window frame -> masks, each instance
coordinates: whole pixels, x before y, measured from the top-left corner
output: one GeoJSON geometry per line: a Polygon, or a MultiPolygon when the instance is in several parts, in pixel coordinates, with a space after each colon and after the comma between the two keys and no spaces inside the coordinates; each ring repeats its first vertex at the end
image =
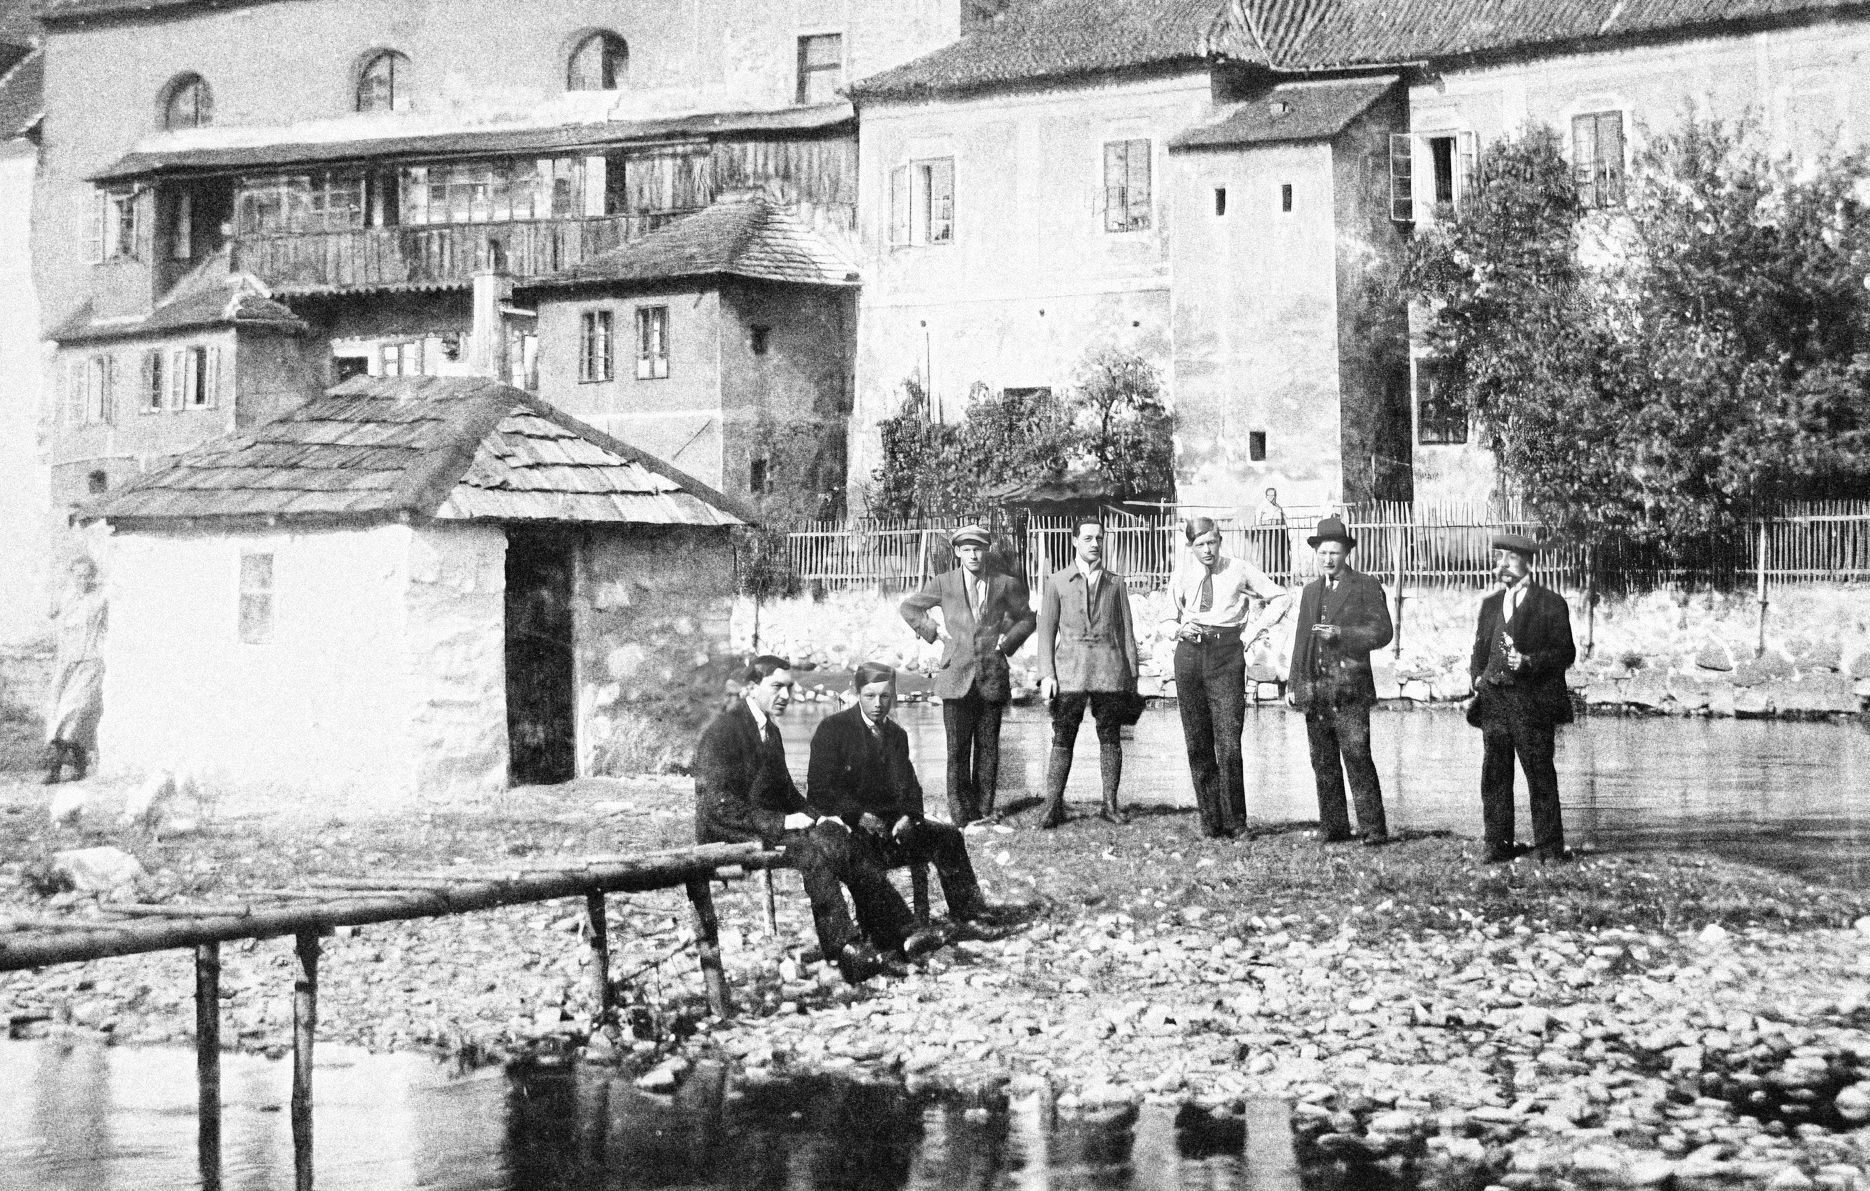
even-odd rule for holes
{"type": "Polygon", "coordinates": [[[153,193],[147,186],[100,186],[96,191],[95,225],[93,232],[93,261],[100,264],[143,260],[147,225],[146,210],[153,193]]]}
{"type": "Polygon", "coordinates": [[[615,379],[615,345],[613,312],[607,308],[593,308],[580,312],[578,370],[578,381],[583,384],[608,383],[615,379]]]}
{"type": "Polygon", "coordinates": [[[841,30],[798,35],[797,41],[797,65],[795,103],[802,106],[837,101],[836,89],[844,82],[845,59],[844,36],[841,30]],[[811,51],[814,44],[835,42],[836,60],[830,63],[811,61],[811,51]],[[814,96],[822,75],[834,75],[830,95],[823,97],[814,96]]]}
{"type": "Polygon", "coordinates": [[[241,549],[239,553],[236,568],[236,603],[235,636],[239,644],[259,646],[270,644],[276,624],[277,565],[275,551],[241,549]]]}
{"type": "Polygon", "coordinates": [[[1126,138],[1102,142],[1102,228],[1106,234],[1122,234],[1152,230],[1154,190],[1153,183],[1153,141],[1147,138],[1126,138]],[[1138,183],[1138,149],[1140,145],[1141,200],[1137,199],[1138,183]],[[1119,171],[1119,179],[1113,183],[1113,170],[1119,171]]]}
{"type": "Polygon", "coordinates": [[[668,379],[670,372],[669,349],[669,306],[665,304],[637,306],[634,310],[637,348],[636,380],[655,380],[668,379]]]}
{"type": "Polygon", "coordinates": [[[1623,108],[1609,108],[1574,114],[1571,119],[1571,160],[1573,180],[1581,206],[1588,210],[1608,209],[1623,206],[1626,197],[1629,147],[1626,114],[1623,108]],[[1604,133],[1608,128],[1614,135],[1614,152],[1607,152],[1604,133]],[[1589,152],[1582,134],[1589,128],[1589,152]]]}
{"type": "Polygon", "coordinates": [[[913,160],[893,168],[890,174],[890,243],[892,247],[927,247],[952,245],[955,241],[956,159],[951,155],[913,160]]]}
{"type": "Polygon", "coordinates": [[[168,399],[167,380],[167,351],[162,348],[153,348],[145,351],[142,358],[140,378],[142,399],[139,405],[139,411],[144,414],[158,414],[166,412],[168,399]]]}
{"type": "Polygon", "coordinates": [[[1452,408],[1443,390],[1448,363],[1433,356],[1417,356],[1414,361],[1414,376],[1411,388],[1411,402],[1414,416],[1416,444],[1423,446],[1463,446],[1469,442],[1471,435],[1471,418],[1466,408],[1456,407],[1452,408]]]}
{"type": "Polygon", "coordinates": [[[393,48],[383,47],[369,52],[361,61],[356,72],[353,90],[353,111],[360,115],[409,110],[409,97],[399,76],[405,74],[410,64],[409,56],[393,48]],[[387,79],[378,83],[377,67],[386,64],[388,69],[387,79]],[[380,102],[376,98],[380,93],[387,102],[380,102]]]}
{"type": "Polygon", "coordinates": [[[1414,135],[1410,133],[1390,133],[1388,163],[1389,171],[1390,218],[1392,222],[1410,224],[1416,221],[1414,199],[1413,159],[1414,155],[1414,135]]]}
{"type": "Polygon", "coordinates": [[[207,127],[213,124],[213,88],[201,74],[191,71],[178,75],[165,85],[160,97],[159,124],[165,131],[207,127]],[[193,101],[186,119],[177,120],[177,102],[185,95],[192,95],[193,101]]]}
{"type": "Polygon", "coordinates": [[[566,58],[565,89],[569,92],[604,92],[622,90],[627,79],[630,57],[628,41],[612,30],[596,29],[578,37],[566,58]],[[580,59],[595,43],[600,47],[595,85],[590,85],[592,75],[580,73],[580,59]]]}

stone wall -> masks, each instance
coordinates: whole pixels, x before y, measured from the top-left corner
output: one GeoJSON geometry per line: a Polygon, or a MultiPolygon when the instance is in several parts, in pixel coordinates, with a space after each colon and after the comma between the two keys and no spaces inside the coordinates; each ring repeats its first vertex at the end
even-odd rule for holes
{"type": "Polygon", "coordinates": [[[498,525],[441,523],[415,530],[410,541],[402,681],[408,693],[406,712],[409,755],[414,763],[414,785],[424,798],[450,799],[497,792],[506,788],[509,753],[506,711],[505,658],[505,534],[498,525]]]}
{"type": "Polygon", "coordinates": [[[728,650],[734,586],[733,552],[725,530],[641,527],[593,532],[580,551],[580,569],[573,599],[579,727],[579,772],[587,775],[666,770],[688,764],[697,731],[718,706],[738,666],[728,650]]]}
{"type": "MultiPolygon", "coordinates": [[[[1857,712],[1870,696],[1870,588],[1838,585],[1773,589],[1769,594],[1765,652],[1756,658],[1758,604],[1751,593],[1730,594],[1663,592],[1601,599],[1592,625],[1579,592],[1567,591],[1580,658],[1568,681],[1590,709],[1681,714],[1822,716],[1857,712]]],[[[896,613],[898,597],[864,591],[833,593],[818,603],[807,598],[763,604],[758,615],[759,648],[830,670],[843,670],[868,657],[923,671],[939,662],[940,649],[919,642],[896,613]]],[[[1479,591],[1409,590],[1403,603],[1399,642],[1372,656],[1380,698],[1453,705],[1469,695],[1468,664],[1480,597],[1479,591]]],[[[1167,595],[1150,593],[1132,596],[1144,664],[1141,688],[1146,695],[1174,695],[1167,595]]],[[[1248,659],[1256,697],[1277,700],[1290,652],[1292,621],[1288,618],[1248,659]]],[[[1036,648],[1029,644],[1012,660],[1016,685],[1036,686],[1036,648]]],[[[735,621],[737,647],[753,647],[754,609],[744,600],[735,621]]]]}

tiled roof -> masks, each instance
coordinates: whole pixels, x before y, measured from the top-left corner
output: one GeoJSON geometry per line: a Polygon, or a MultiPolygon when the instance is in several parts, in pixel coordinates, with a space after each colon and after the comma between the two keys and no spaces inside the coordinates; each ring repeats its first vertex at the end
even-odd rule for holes
{"type": "Polygon", "coordinates": [[[595,257],[575,268],[529,288],[608,282],[642,282],[726,274],[764,280],[822,285],[856,285],[858,276],[854,262],[800,218],[795,209],[759,195],[724,198],[702,210],[677,219],[664,228],[595,257]]]}
{"type": "Polygon", "coordinates": [[[748,520],[733,500],[654,458],[596,430],[517,389],[482,378],[359,378],[353,379],[265,425],[208,442],[86,506],[80,516],[128,528],[184,521],[370,523],[403,518],[475,519],[727,526],[748,520]]]}
{"type": "Polygon", "coordinates": [[[1256,56],[1278,68],[1311,69],[1431,60],[1581,43],[1636,35],[1685,34],[1726,25],[1803,19],[1870,9],[1862,0],[1380,0],[1241,0],[1239,11],[1249,40],[1261,52],[1256,56]]]}
{"type": "Polygon", "coordinates": [[[201,327],[235,326],[272,329],[293,334],[306,332],[306,324],[284,305],[272,299],[263,285],[249,274],[230,272],[228,255],[225,251],[205,261],[175,286],[163,301],[146,314],[124,318],[99,317],[88,300],[78,312],[46,337],[61,344],[105,341],[178,332],[201,327]]]}
{"type": "Polygon", "coordinates": [[[854,121],[851,104],[840,102],[763,111],[720,111],[626,120],[566,120],[561,112],[556,123],[498,124],[439,123],[401,114],[327,119],[282,126],[218,126],[161,133],[149,138],[90,180],[102,182],[169,173],[233,171],[409,157],[551,153],[680,137],[738,134],[790,135],[827,132],[854,121]]]}
{"type": "Polygon", "coordinates": [[[41,116],[43,109],[43,53],[37,49],[32,49],[12,65],[0,78],[0,141],[11,139],[28,130],[41,116]]]}
{"type": "Polygon", "coordinates": [[[1252,100],[1236,105],[1214,121],[1179,134],[1170,141],[1170,149],[1200,149],[1264,143],[1311,141],[1334,137],[1387,92],[1399,79],[1394,75],[1345,80],[1306,81],[1278,84],[1252,100]]]}
{"type": "Polygon", "coordinates": [[[274,0],[40,0],[35,12],[41,22],[50,25],[66,22],[174,13],[196,8],[213,8],[224,9],[256,6],[274,0]]]}
{"type": "Polygon", "coordinates": [[[1005,85],[1084,76],[1131,68],[1198,62],[1212,52],[1244,53],[1248,47],[1234,43],[1219,0],[1016,0],[993,25],[912,62],[857,82],[851,92],[858,99],[961,93],[1005,85]]]}

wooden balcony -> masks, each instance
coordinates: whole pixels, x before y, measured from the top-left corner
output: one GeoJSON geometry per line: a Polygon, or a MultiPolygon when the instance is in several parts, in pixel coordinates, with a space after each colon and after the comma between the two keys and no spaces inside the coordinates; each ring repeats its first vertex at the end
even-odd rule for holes
{"type": "Polygon", "coordinates": [[[673,211],[572,219],[362,229],[334,232],[246,235],[235,237],[233,267],[259,277],[277,293],[298,294],[376,289],[421,289],[465,286],[498,246],[509,272],[517,277],[550,277],[663,226],[687,212],[673,211]]]}

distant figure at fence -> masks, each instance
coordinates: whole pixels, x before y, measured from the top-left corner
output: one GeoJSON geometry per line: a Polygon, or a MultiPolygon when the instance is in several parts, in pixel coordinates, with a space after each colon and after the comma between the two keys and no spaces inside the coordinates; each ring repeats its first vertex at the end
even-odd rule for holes
{"type": "Polygon", "coordinates": [[[1074,744],[1087,706],[1096,720],[1102,783],[1102,818],[1119,825],[1125,820],[1118,800],[1123,758],[1120,729],[1140,714],[1136,696],[1139,656],[1125,579],[1102,566],[1104,527],[1098,519],[1085,516],[1074,525],[1073,543],[1076,560],[1047,579],[1042,595],[1038,629],[1041,693],[1052,709],[1053,738],[1046,775],[1046,803],[1040,827],[1054,828],[1066,821],[1064,794],[1072,763],[1074,744]]]}
{"type": "Polygon", "coordinates": [[[1370,712],[1377,699],[1368,655],[1391,641],[1393,628],[1382,586],[1373,578],[1353,570],[1347,560],[1356,543],[1339,517],[1322,518],[1307,543],[1315,549],[1321,575],[1303,589],[1296,625],[1289,682],[1289,701],[1305,714],[1323,838],[1328,843],[1353,839],[1344,792],[1347,774],[1355,804],[1358,832],[1367,846],[1390,843],[1378,776],[1370,747],[1370,712]]]}
{"type": "Polygon", "coordinates": [[[941,698],[947,749],[947,802],[950,819],[958,829],[982,818],[995,818],[1001,723],[1011,692],[1009,658],[1035,630],[1036,622],[1024,581],[988,568],[989,532],[980,525],[968,525],[956,531],[950,541],[959,566],[936,577],[900,603],[900,614],[925,642],[942,641],[945,650],[933,683],[933,694],[941,698]]]}
{"type": "MultiPolygon", "coordinates": [[[[957,924],[993,925],[1006,920],[1004,908],[989,905],[983,897],[960,828],[925,819],[923,793],[910,756],[907,732],[891,719],[896,700],[896,670],[882,663],[866,662],[858,666],[852,682],[857,704],[820,722],[811,743],[806,796],[819,813],[836,816],[851,830],[853,850],[884,871],[908,863],[932,863],[940,880],[950,916],[957,924]]],[[[911,957],[940,941],[919,931],[905,940],[902,949],[911,957]]]]}
{"type": "Polygon", "coordinates": [[[1220,527],[1211,519],[1199,516],[1184,522],[1183,533],[1191,553],[1190,565],[1179,566],[1170,579],[1170,615],[1162,624],[1175,638],[1174,679],[1191,778],[1195,791],[1202,835],[1212,837],[1232,836],[1244,827],[1246,812],[1241,744],[1245,702],[1245,652],[1285,610],[1288,594],[1258,567],[1222,552],[1220,527]],[[1249,628],[1249,615],[1255,595],[1269,602],[1249,628]]]}
{"type": "Polygon", "coordinates": [[[1482,799],[1486,863],[1510,862],[1522,849],[1515,843],[1514,756],[1526,773],[1535,850],[1542,861],[1555,862],[1572,859],[1565,845],[1554,758],[1556,727],[1574,720],[1564,674],[1576,659],[1567,603],[1559,594],[1535,582],[1531,571],[1539,545],[1532,537],[1500,532],[1491,539],[1496,552],[1496,576],[1503,587],[1482,600],[1470,667],[1476,692],[1467,712],[1468,721],[1483,732],[1482,799]]]}
{"type": "Polygon", "coordinates": [[[1276,488],[1269,487],[1265,491],[1265,499],[1255,519],[1263,532],[1258,536],[1262,546],[1261,566],[1267,574],[1290,581],[1291,563],[1291,549],[1285,511],[1278,501],[1276,488]]]}
{"type": "Polygon", "coordinates": [[[855,984],[877,974],[906,975],[908,969],[885,959],[858,935],[838,884],[848,886],[864,931],[886,949],[898,946],[914,932],[914,918],[884,871],[866,860],[851,846],[850,830],[838,819],[816,813],[798,790],[789,772],[775,720],[789,705],[794,680],[787,659],[763,654],[748,664],[743,695],[714,717],[703,731],[692,763],[696,789],[696,837],[698,843],[759,841],[768,848],[784,848],[788,865],[801,873],[824,958],[836,964],[846,980],[855,984]]]}
{"type": "Polygon", "coordinates": [[[107,623],[107,608],[95,564],[87,555],[75,558],[68,567],[69,587],[54,609],[56,641],[54,673],[47,704],[46,725],[48,747],[45,785],[58,784],[66,767],[72,780],[82,780],[87,774],[90,752],[95,748],[102,709],[103,660],[101,650],[107,623]]]}

